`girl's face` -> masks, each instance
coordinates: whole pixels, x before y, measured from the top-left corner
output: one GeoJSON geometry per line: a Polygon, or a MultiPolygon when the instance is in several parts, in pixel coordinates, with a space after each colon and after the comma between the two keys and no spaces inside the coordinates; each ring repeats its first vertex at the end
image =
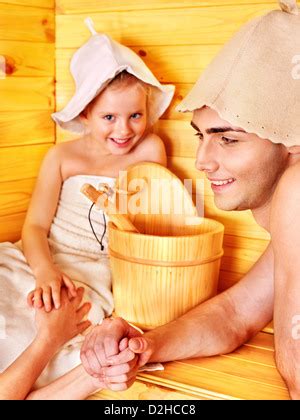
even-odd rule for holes
{"type": "Polygon", "coordinates": [[[103,151],[115,155],[123,155],[129,153],[132,148],[140,141],[145,132],[147,124],[147,95],[145,89],[137,83],[126,86],[115,86],[106,88],[99,96],[88,110],[86,114],[83,118],[88,130],[90,139],[102,143],[103,151]]]}

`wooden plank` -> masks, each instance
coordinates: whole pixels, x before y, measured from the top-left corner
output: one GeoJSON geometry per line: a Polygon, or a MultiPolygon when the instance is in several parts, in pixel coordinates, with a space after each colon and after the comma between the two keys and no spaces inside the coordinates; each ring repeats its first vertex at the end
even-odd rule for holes
{"type": "Polygon", "coordinates": [[[21,232],[23,224],[25,219],[26,213],[24,212],[25,213],[16,214],[0,217],[0,242],[15,242],[19,240],[21,236],[21,232]]]}
{"type": "Polygon", "coordinates": [[[1,134],[0,141],[0,147],[8,147],[26,145],[48,143],[55,143],[55,128],[54,123],[51,118],[51,111],[29,111],[25,112],[19,111],[17,115],[13,112],[0,112],[0,130],[1,134]]]}
{"type": "Polygon", "coordinates": [[[253,252],[248,254],[247,259],[242,252],[246,250],[244,250],[229,248],[229,249],[224,245],[224,255],[221,261],[221,269],[224,270],[239,273],[243,275],[249,271],[257,261],[261,254],[253,252]]]}
{"type": "Polygon", "coordinates": [[[17,111],[50,110],[54,110],[54,85],[53,78],[44,77],[28,78],[23,77],[13,78],[8,77],[5,79],[0,81],[1,86],[0,95],[0,112],[5,111],[17,111]]]}
{"type": "Polygon", "coordinates": [[[14,5],[10,4],[0,3],[0,14],[1,18],[0,33],[0,37],[1,41],[10,40],[10,41],[54,43],[54,10],[50,9],[45,9],[37,7],[28,7],[16,4],[14,5]]]}
{"type": "Polygon", "coordinates": [[[101,0],[101,7],[99,7],[99,0],[90,0],[87,2],[84,0],[56,0],[56,12],[58,15],[63,14],[96,13],[100,10],[103,12],[114,11],[149,10],[157,9],[158,10],[162,9],[189,8],[215,7],[226,4],[233,5],[239,7],[242,5],[251,3],[254,4],[259,4],[261,3],[270,4],[270,7],[278,8],[278,3],[273,0],[208,0],[204,1],[198,0],[183,0],[179,1],[173,0],[151,0],[146,2],[145,0],[116,0],[112,1],[106,0],[101,0]]]}
{"type": "Polygon", "coordinates": [[[271,351],[274,351],[274,338],[272,335],[261,332],[254,337],[245,344],[245,346],[251,346],[255,348],[264,349],[271,351]]]}
{"type": "Polygon", "coordinates": [[[27,146],[0,148],[0,191],[6,182],[23,180],[24,179],[33,178],[37,176],[42,159],[51,146],[51,144],[45,144],[43,145],[27,146]]]}
{"type": "Polygon", "coordinates": [[[139,379],[162,386],[186,392],[197,396],[199,389],[202,394],[215,396],[219,395],[224,398],[231,399],[243,399],[258,400],[262,399],[273,400],[289,400],[288,392],[284,385],[278,386],[247,378],[249,365],[245,364],[243,366],[244,371],[238,372],[242,374],[242,377],[231,373],[232,362],[230,360],[224,369],[223,365],[224,372],[219,370],[219,365],[213,363],[207,368],[201,366],[207,362],[207,359],[202,359],[200,364],[198,360],[191,364],[184,362],[172,362],[164,365],[166,371],[162,372],[153,372],[150,374],[143,373],[139,375],[139,379]]]}
{"type": "Polygon", "coordinates": [[[1,188],[0,191],[0,218],[11,215],[23,213],[27,211],[29,203],[35,183],[36,178],[31,178],[27,179],[22,179],[15,181],[4,182],[0,183],[1,188]]]}
{"type": "MultiPolygon", "coordinates": [[[[270,350],[257,348],[250,346],[243,346],[228,355],[222,355],[223,359],[230,358],[234,364],[235,359],[240,361],[247,362],[251,363],[255,365],[261,365],[271,367],[273,370],[276,369],[274,353],[274,350],[270,350]]],[[[282,379],[276,374],[275,380],[276,384],[282,386],[282,379]]],[[[274,380],[273,374],[271,379],[274,380]]]]}
{"type": "Polygon", "coordinates": [[[185,393],[177,392],[171,389],[165,388],[148,383],[144,383],[137,380],[128,390],[121,392],[116,392],[108,390],[103,390],[89,397],[88,400],[191,400],[195,398],[194,396],[191,396],[185,393]]]}
{"type": "MultiPolygon", "coordinates": [[[[156,124],[154,132],[160,136],[163,140],[165,144],[168,156],[184,158],[192,158],[194,161],[194,166],[196,157],[199,144],[198,137],[195,136],[195,130],[191,126],[189,121],[165,120],[161,120],[156,124]]],[[[192,115],[190,112],[189,115],[190,120],[192,119],[192,115]]]]}
{"type": "Polygon", "coordinates": [[[238,357],[238,353],[235,352],[229,355],[225,355],[192,360],[188,360],[181,362],[193,368],[195,373],[202,369],[214,371],[238,377],[246,380],[255,382],[259,384],[271,385],[285,390],[285,384],[275,366],[274,357],[273,352],[264,351],[264,357],[262,355],[262,351],[257,349],[252,354],[248,347],[246,355],[243,351],[242,347],[239,352],[245,357],[238,357]],[[265,363],[255,362],[255,359],[259,360],[262,356],[265,363]],[[251,360],[247,359],[247,353],[250,358],[250,353],[253,355],[251,360]]]}
{"type": "Polygon", "coordinates": [[[219,283],[218,286],[218,293],[220,293],[231,287],[236,283],[241,280],[246,272],[244,273],[238,273],[231,271],[226,271],[222,269],[220,269],[219,283]]]}
{"type": "Polygon", "coordinates": [[[274,323],[273,321],[269,323],[263,330],[265,332],[271,335],[274,334],[274,323]]]}
{"type": "MultiPolygon", "coordinates": [[[[223,45],[180,45],[176,46],[172,45],[158,45],[160,46],[130,47],[139,55],[161,83],[192,84],[197,80],[199,76],[217,54],[223,45]]],[[[56,51],[57,85],[68,86],[72,87],[73,80],[69,71],[69,63],[76,49],[64,48],[60,48],[56,51]]]]}
{"type": "Polygon", "coordinates": [[[55,1],[56,0],[3,0],[0,2],[0,6],[3,2],[3,4],[8,4],[19,5],[23,6],[49,9],[54,9],[55,1]]]}
{"type": "Polygon", "coordinates": [[[1,46],[0,54],[5,57],[7,77],[33,77],[50,76],[54,77],[54,44],[37,43],[14,41],[4,41],[1,46]]]}
{"type": "MultiPolygon", "coordinates": [[[[159,10],[159,14],[156,10],[143,10],[96,13],[92,15],[97,31],[107,33],[117,41],[129,46],[139,46],[143,47],[157,45],[187,45],[212,44],[221,45],[230,38],[240,27],[251,19],[269,12],[271,8],[269,4],[247,5],[238,6],[234,5],[219,6],[217,10],[213,7],[159,10]]],[[[56,40],[58,48],[77,48],[89,38],[89,33],[83,22],[86,17],[86,11],[82,14],[74,15],[58,15],[56,19],[57,25],[56,40]]]]}
{"type": "Polygon", "coordinates": [[[237,248],[243,248],[245,249],[254,251],[260,254],[264,252],[270,241],[254,238],[231,236],[228,233],[224,239],[224,245],[228,247],[237,248]]]}

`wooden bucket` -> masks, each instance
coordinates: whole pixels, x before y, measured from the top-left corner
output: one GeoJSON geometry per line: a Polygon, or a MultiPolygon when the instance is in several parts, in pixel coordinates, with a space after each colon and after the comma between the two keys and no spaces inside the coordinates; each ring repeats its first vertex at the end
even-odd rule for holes
{"type": "Polygon", "coordinates": [[[224,226],[220,223],[213,220],[204,218],[202,223],[193,227],[193,235],[189,234],[177,236],[161,236],[122,231],[117,229],[110,221],[109,226],[109,236],[110,258],[113,277],[113,292],[115,303],[115,314],[145,330],[151,329],[172,321],[200,303],[214,296],[217,292],[220,264],[223,253],[222,246],[223,242],[224,226]]]}

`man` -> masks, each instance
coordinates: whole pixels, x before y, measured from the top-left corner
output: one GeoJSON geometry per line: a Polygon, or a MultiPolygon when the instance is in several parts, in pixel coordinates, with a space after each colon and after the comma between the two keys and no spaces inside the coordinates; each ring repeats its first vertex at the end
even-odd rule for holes
{"type": "Polygon", "coordinates": [[[227,211],[251,209],[256,222],[270,232],[271,240],[267,249],[254,266],[239,283],[216,297],[200,305],[175,321],[151,331],[142,336],[122,319],[107,320],[88,336],[82,350],[82,361],[89,374],[103,378],[111,389],[122,390],[132,383],[139,367],[148,362],[167,361],[229,353],[247,341],[264,327],[274,316],[274,329],[277,366],[287,385],[292,398],[300,399],[300,345],[296,327],[300,319],[300,189],[298,185],[300,178],[300,76],[299,72],[300,52],[300,17],[295,0],[285,0],[280,2],[282,10],[274,11],[245,25],[223,49],[208,68],[180,106],[179,111],[193,111],[192,125],[200,139],[196,167],[205,173],[211,183],[217,207],[227,211]]]}

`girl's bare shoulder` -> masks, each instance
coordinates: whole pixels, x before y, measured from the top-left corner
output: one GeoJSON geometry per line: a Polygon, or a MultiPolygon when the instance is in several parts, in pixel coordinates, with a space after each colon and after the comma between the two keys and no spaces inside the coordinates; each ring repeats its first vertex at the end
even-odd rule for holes
{"type": "Polygon", "coordinates": [[[66,156],[67,157],[71,155],[69,154],[75,155],[79,155],[82,150],[82,140],[83,139],[80,138],[72,140],[65,142],[59,143],[54,146],[56,153],[62,157],[66,156]]]}
{"type": "Polygon", "coordinates": [[[157,134],[153,133],[149,133],[137,146],[134,151],[134,155],[135,154],[139,161],[149,161],[158,163],[164,166],[168,165],[167,164],[167,159],[165,145],[162,139],[157,134]]]}

